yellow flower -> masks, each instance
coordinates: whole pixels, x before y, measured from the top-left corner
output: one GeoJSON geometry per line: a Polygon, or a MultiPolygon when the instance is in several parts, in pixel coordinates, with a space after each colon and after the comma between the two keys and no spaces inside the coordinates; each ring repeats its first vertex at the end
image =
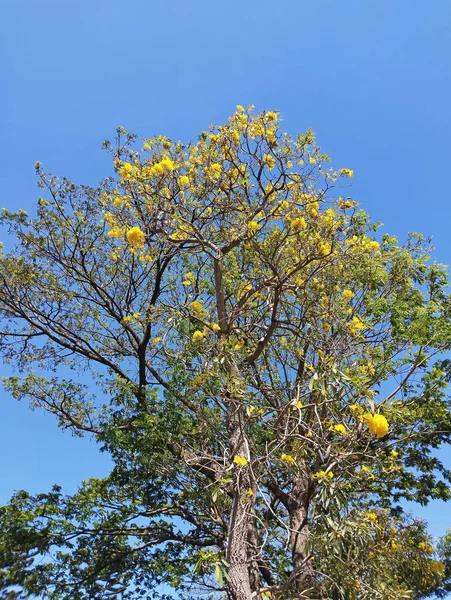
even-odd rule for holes
{"type": "Polygon", "coordinates": [[[370,433],[374,434],[379,438],[383,437],[387,434],[389,427],[388,421],[383,415],[379,414],[372,415],[371,413],[366,413],[363,418],[369,429],[370,433]]]}
{"type": "Polygon", "coordinates": [[[433,560],[430,564],[430,569],[431,567],[432,572],[442,574],[445,569],[445,564],[442,562],[437,560],[433,560]]]}
{"type": "Polygon", "coordinates": [[[354,206],[354,202],[349,200],[347,200],[339,199],[337,202],[340,208],[344,210],[348,209],[354,206]]]}
{"type": "Polygon", "coordinates": [[[266,134],[267,134],[267,138],[270,144],[273,145],[277,145],[277,140],[275,134],[275,130],[273,127],[269,127],[271,128],[268,128],[266,134]]]}
{"type": "Polygon", "coordinates": [[[247,223],[247,227],[250,231],[255,232],[259,230],[261,226],[260,225],[258,222],[254,221],[251,221],[247,223]]]}
{"type": "Polygon", "coordinates": [[[210,176],[214,179],[218,179],[220,176],[222,171],[222,167],[220,164],[216,163],[215,163],[210,166],[209,171],[210,176]]]}
{"type": "Polygon", "coordinates": [[[354,171],[350,169],[344,168],[340,170],[340,174],[345,177],[352,178],[354,174],[354,171]]]}
{"type": "Polygon", "coordinates": [[[235,342],[234,348],[235,350],[239,350],[243,348],[245,344],[245,341],[241,339],[236,344],[235,342]]]}
{"type": "Polygon", "coordinates": [[[151,147],[149,143],[144,143],[143,148],[143,150],[149,150],[151,147]]]}
{"type": "Polygon", "coordinates": [[[281,455],[281,459],[286,463],[291,465],[295,463],[295,460],[293,456],[289,455],[284,453],[284,454],[281,455]]]}
{"type": "Polygon", "coordinates": [[[248,464],[248,462],[246,458],[239,456],[235,456],[233,460],[234,463],[241,466],[244,466],[248,464]]]}
{"type": "Polygon", "coordinates": [[[292,220],[290,224],[291,228],[298,232],[306,229],[307,225],[305,219],[301,217],[292,220]]]}
{"type": "Polygon", "coordinates": [[[216,323],[210,323],[209,325],[211,329],[215,332],[220,331],[221,329],[220,325],[216,323]]]}
{"type": "Polygon", "coordinates": [[[143,248],[145,241],[145,234],[140,228],[136,226],[128,230],[126,236],[128,241],[131,246],[138,248],[143,248]]]}
{"type": "Polygon", "coordinates": [[[359,317],[355,316],[354,317],[352,321],[348,323],[348,327],[350,328],[351,332],[354,336],[359,331],[363,331],[366,327],[366,326],[362,320],[359,317]]]}
{"type": "Polygon", "coordinates": [[[153,343],[156,344],[158,344],[161,340],[161,338],[160,337],[156,337],[153,339],[153,343]]]}
{"type": "Polygon", "coordinates": [[[316,159],[312,157],[309,158],[309,162],[310,164],[314,164],[316,163],[316,159]]]}
{"type": "Polygon", "coordinates": [[[346,429],[344,425],[340,423],[340,424],[335,425],[333,429],[335,429],[333,430],[341,435],[345,436],[347,433],[346,429]]]}
{"type": "Polygon", "coordinates": [[[371,468],[365,465],[363,465],[360,470],[362,472],[372,474],[372,472],[371,468]]]}
{"type": "Polygon", "coordinates": [[[377,514],[373,512],[367,512],[366,514],[365,512],[365,517],[371,521],[373,522],[377,522],[378,518],[377,514]]]}
{"type": "Polygon", "coordinates": [[[313,475],[314,478],[318,480],[325,481],[334,477],[334,473],[331,471],[327,472],[323,470],[321,470],[313,475]]]}
{"type": "Polygon", "coordinates": [[[119,196],[114,196],[113,199],[113,206],[117,207],[123,205],[121,204],[125,204],[126,206],[130,206],[129,205],[126,195],[125,197],[119,196]]]}
{"type": "Polygon", "coordinates": [[[396,450],[392,450],[391,452],[391,456],[394,458],[396,458],[399,454],[396,450]]]}
{"type": "Polygon", "coordinates": [[[154,261],[155,256],[150,254],[144,254],[146,255],[141,255],[140,254],[139,259],[141,262],[145,262],[149,263],[154,261]]]}
{"type": "Polygon", "coordinates": [[[164,170],[163,166],[159,163],[155,163],[150,170],[150,174],[153,175],[157,174],[158,175],[162,175],[164,174],[164,170]]]}
{"type": "Polygon", "coordinates": [[[237,288],[236,295],[237,295],[237,299],[240,300],[247,294],[252,290],[252,284],[248,282],[245,282],[240,284],[237,288]]]}
{"type": "Polygon", "coordinates": [[[175,167],[174,162],[170,158],[166,157],[159,162],[154,164],[149,170],[150,175],[162,175],[171,172],[175,167]]]}
{"type": "Polygon", "coordinates": [[[202,331],[198,330],[197,330],[193,333],[192,340],[194,342],[200,341],[204,339],[205,335],[202,331]]]}
{"type": "Polygon", "coordinates": [[[174,170],[175,166],[173,161],[167,157],[160,161],[160,164],[166,172],[170,172],[170,171],[174,170]]]}
{"type": "Polygon", "coordinates": [[[345,289],[343,292],[343,297],[349,300],[353,298],[354,296],[354,292],[348,289],[345,289]]]}
{"type": "Polygon", "coordinates": [[[111,237],[115,237],[117,238],[122,236],[123,232],[121,228],[117,227],[113,227],[108,231],[107,235],[111,237]]]}
{"type": "Polygon", "coordinates": [[[127,316],[123,317],[122,321],[126,323],[131,322],[133,321],[133,317],[131,316],[127,316]]]}
{"type": "Polygon", "coordinates": [[[184,175],[183,175],[179,177],[178,182],[180,186],[184,186],[189,185],[190,181],[188,176],[184,175]]]}
{"type": "Polygon", "coordinates": [[[190,305],[190,306],[194,312],[199,313],[203,312],[204,309],[202,303],[198,301],[193,301],[190,305]]]}
{"type": "Polygon", "coordinates": [[[239,114],[235,114],[235,116],[237,123],[237,128],[240,129],[244,129],[248,121],[248,116],[245,114],[241,113],[239,114]]]}
{"type": "Polygon", "coordinates": [[[380,246],[380,244],[376,241],[371,241],[366,244],[366,248],[369,250],[374,250],[379,248],[380,246]]]}
{"type": "Polygon", "coordinates": [[[233,143],[239,143],[240,141],[240,134],[238,131],[234,130],[233,129],[230,133],[231,138],[233,143]]]}
{"type": "Polygon", "coordinates": [[[252,126],[250,132],[252,138],[258,136],[263,136],[265,131],[263,126],[260,122],[255,122],[252,126]]]}
{"type": "Polygon", "coordinates": [[[273,121],[277,120],[278,116],[276,112],[268,111],[266,114],[266,119],[267,117],[268,121],[273,121]]]}
{"type": "Polygon", "coordinates": [[[120,174],[123,179],[129,179],[139,174],[139,168],[129,163],[124,163],[121,167],[119,172],[120,174]]]}
{"type": "Polygon", "coordinates": [[[272,170],[274,168],[275,164],[275,160],[273,156],[269,154],[264,154],[263,159],[264,164],[267,166],[269,170],[272,170]]]}
{"type": "Polygon", "coordinates": [[[430,545],[425,543],[425,542],[421,542],[418,544],[418,548],[424,552],[425,554],[432,555],[434,551],[433,547],[430,545]]]}
{"type": "Polygon", "coordinates": [[[187,286],[189,286],[193,284],[194,282],[194,274],[191,272],[187,272],[189,273],[186,273],[184,277],[185,277],[183,281],[182,280],[182,285],[187,286]]]}
{"type": "Polygon", "coordinates": [[[332,248],[330,243],[328,242],[321,242],[318,247],[318,254],[321,256],[327,256],[331,254],[332,252],[332,248]]]}

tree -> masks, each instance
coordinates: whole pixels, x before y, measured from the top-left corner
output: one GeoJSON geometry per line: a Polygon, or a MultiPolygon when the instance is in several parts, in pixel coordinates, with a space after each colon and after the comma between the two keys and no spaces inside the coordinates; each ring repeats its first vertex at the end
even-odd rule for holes
{"type": "Polygon", "coordinates": [[[434,450],[451,439],[450,405],[445,390],[450,373],[451,309],[445,267],[431,262],[429,241],[412,234],[403,246],[387,233],[375,240],[378,228],[351,198],[345,198],[352,170],[330,168],[311,131],[293,140],[279,129],[279,113],[237,109],[226,125],[202,133],[196,145],[183,146],[162,136],[146,140],[138,151],[135,137],[119,127],[116,144],[104,144],[113,155],[114,171],[98,188],[81,187],[37,169],[42,193],[35,217],[3,210],[2,220],[18,245],[0,258],[1,349],[4,359],[16,366],[19,374],[4,381],[11,395],[56,415],[59,426],[77,435],[92,435],[115,463],[109,477],[84,481],[75,496],[64,495],[59,487],[35,496],[19,491],[1,511],[0,584],[6,592],[55,599],[164,597],[163,583],[181,598],[327,598],[343,600],[421,598],[446,589],[445,566],[431,544],[424,523],[410,519],[398,504],[403,499],[427,503],[430,498],[449,499],[451,474],[434,455],[434,450]]]}

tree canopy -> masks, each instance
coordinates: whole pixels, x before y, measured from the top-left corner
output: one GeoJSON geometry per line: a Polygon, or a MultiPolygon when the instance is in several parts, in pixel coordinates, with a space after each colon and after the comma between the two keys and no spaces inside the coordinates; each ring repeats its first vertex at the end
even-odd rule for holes
{"type": "Polygon", "coordinates": [[[293,139],[281,131],[279,114],[238,107],[227,123],[202,133],[195,144],[184,145],[161,136],[139,142],[121,127],[114,144],[104,143],[113,158],[114,171],[96,188],[76,185],[36,167],[42,193],[35,216],[3,209],[1,220],[16,244],[0,256],[0,351],[18,372],[4,380],[10,395],[55,415],[59,426],[77,435],[93,436],[115,465],[108,477],[84,480],[75,495],[65,495],[59,486],[36,496],[20,490],[0,512],[0,587],[7,598],[87,599],[124,598],[332,599],[337,600],[422,598],[447,592],[450,577],[448,537],[435,549],[424,523],[405,515],[399,502],[449,498],[451,475],[434,452],[451,437],[450,405],[446,390],[450,374],[451,310],[446,268],[430,260],[430,241],[415,233],[403,244],[380,229],[348,194],[352,169],[330,167],[311,130],[293,139]]]}

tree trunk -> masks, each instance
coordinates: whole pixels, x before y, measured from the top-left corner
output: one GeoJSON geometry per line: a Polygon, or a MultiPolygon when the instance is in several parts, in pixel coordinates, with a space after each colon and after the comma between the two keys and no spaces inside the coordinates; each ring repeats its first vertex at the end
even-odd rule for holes
{"type": "Polygon", "coordinates": [[[293,570],[297,573],[296,578],[297,590],[301,592],[307,589],[316,587],[314,571],[311,561],[308,557],[307,544],[309,535],[308,520],[308,508],[309,496],[308,477],[303,478],[298,478],[295,482],[291,493],[290,512],[290,544],[292,555],[293,570]]]}
{"type": "Polygon", "coordinates": [[[250,468],[249,464],[244,466],[237,466],[237,472],[235,477],[234,494],[231,517],[230,519],[226,559],[229,566],[228,569],[230,593],[229,595],[232,600],[251,600],[252,592],[259,588],[255,575],[255,571],[251,569],[248,540],[249,536],[249,528],[255,526],[253,516],[254,495],[250,495],[246,493],[252,486],[250,468]]]}
{"type": "Polygon", "coordinates": [[[244,409],[240,399],[229,398],[228,407],[228,422],[230,450],[232,455],[244,458],[248,461],[245,465],[235,464],[234,471],[233,500],[228,534],[226,560],[228,564],[229,586],[229,597],[233,600],[250,600],[254,591],[258,590],[258,580],[256,581],[255,571],[251,567],[251,562],[249,554],[249,532],[251,527],[255,527],[254,505],[255,501],[255,485],[251,468],[249,448],[243,424],[244,418],[244,409]],[[253,490],[252,494],[248,493],[253,490]]]}

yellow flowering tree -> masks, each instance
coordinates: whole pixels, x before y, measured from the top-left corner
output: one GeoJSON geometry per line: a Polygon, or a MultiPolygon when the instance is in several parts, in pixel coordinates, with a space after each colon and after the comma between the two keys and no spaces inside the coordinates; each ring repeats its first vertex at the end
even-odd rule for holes
{"type": "Polygon", "coordinates": [[[77,186],[37,168],[42,193],[35,216],[4,210],[1,219],[18,245],[0,258],[0,350],[20,373],[4,380],[9,393],[55,415],[60,426],[76,434],[93,436],[115,463],[108,478],[87,480],[76,495],[66,497],[60,488],[35,496],[19,491],[0,512],[0,589],[56,599],[167,597],[168,586],[178,598],[280,599],[331,598],[339,600],[421,598],[445,588],[447,572],[423,525],[402,514],[399,500],[449,499],[450,474],[432,452],[450,439],[451,419],[445,390],[450,373],[451,311],[445,268],[430,261],[428,241],[413,234],[403,246],[373,223],[349,195],[351,168],[332,169],[310,131],[293,139],[280,130],[278,112],[258,113],[239,106],[226,124],[202,133],[196,144],[184,145],[159,135],[138,146],[136,138],[120,128],[115,144],[104,144],[113,156],[114,172],[96,189],[77,186]],[[97,386],[86,385],[86,370],[97,386]]]}

